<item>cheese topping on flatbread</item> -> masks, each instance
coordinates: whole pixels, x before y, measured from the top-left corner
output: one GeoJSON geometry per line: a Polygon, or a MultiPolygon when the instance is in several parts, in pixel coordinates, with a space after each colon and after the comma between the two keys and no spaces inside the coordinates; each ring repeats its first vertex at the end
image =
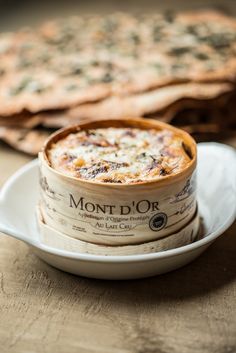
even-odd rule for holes
{"type": "Polygon", "coordinates": [[[136,128],[118,128],[110,127],[108,128],[103,128],[84,130],[70,134],[52,145],[48,152],[48,157],[52,167],[63,174],[81,179],[106,183],[132,183],[148,181],[162,178],[166,176],[176,174],[186,167],[191,160],[185,149],[183,141],[178,135],[168,130],[162,130],[158,131],[153,129],[148,130],[144,130],[136,128]]]}

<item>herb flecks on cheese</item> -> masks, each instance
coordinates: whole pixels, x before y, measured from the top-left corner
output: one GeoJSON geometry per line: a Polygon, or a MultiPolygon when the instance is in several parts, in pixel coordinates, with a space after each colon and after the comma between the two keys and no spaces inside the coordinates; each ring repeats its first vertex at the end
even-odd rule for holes
{"type": "Polygon", "coordinates": [[[177,173],[183,169],[191,160],[184,149],[183,140],[172,132],[168,130],[164,130],[158,131],[153,129],[147,130],[143,130],[135,128],[111,128],[104,128],[85,130],[70,134],[53,145],[48,152],[48,156],[52,167],[58,171],[66,175],[86,180],[107,183],[128,183],[141,182],[153,180],[177,173]]]}

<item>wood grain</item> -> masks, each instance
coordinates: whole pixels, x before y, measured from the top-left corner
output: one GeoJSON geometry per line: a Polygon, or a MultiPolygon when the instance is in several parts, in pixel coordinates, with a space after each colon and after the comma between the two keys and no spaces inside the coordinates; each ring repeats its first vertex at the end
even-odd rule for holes
{"type": "Polygon", "coordinates": [[[235,352],[236,340],[235,296],[236,292],[235,239],[231,236],[236,227],[230,230],[206,253],[191,265],[170,274],[139,281],[115,282],[99,281],[76,277],[59,271],[50,267],[35,257],[24,244],[1,236],[0,266],[1,270],[0,277],[0,344],[2,353],[49,352],[135,352],[139,353],[190,352],[235,352]]]}

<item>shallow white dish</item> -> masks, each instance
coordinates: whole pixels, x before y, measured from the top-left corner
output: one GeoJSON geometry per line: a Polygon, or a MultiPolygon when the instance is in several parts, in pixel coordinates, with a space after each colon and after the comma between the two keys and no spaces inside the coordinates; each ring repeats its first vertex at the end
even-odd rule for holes
{"type": "Polygon", "coordinates": [[[34,160],[22,168],[9,179],[2,189],[0,195],[0,231],[23,241],[28,244],[37,255],[48,263],[60,269],[75,274],[89,277],[105,279],[125,279],[140,278],[164,273],[178,268],[190,262],[198,256],[220,235],[233,223],[236,215],[236,154],[234,149],[224,145],[215,143],[203,143],[198,145],[198,201],[200,213],[204,218],[205,233],[202,239],[188,245],[175,249],[149,254],[140,255],[112,256],[91,255],[71,252],[50,247],[40,242],[35,216],[35,208],[38,198],[38,161],[34,160]]]}

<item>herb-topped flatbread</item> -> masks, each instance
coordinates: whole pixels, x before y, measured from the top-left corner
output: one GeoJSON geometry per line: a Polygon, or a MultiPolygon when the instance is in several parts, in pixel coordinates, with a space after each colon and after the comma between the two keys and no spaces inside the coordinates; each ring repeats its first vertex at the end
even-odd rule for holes
{"type": "Polygon", "coordinates": [[[152,114],[161,115],[175,103],[175,113],[182,109],[182,100],[187,98],[198,102],[202,105],[206,102],[213,101],[226,95],[231,93],[234,88],[233,84],[220,82],[221,83],[190,83],[170,85],[146,92],[127,96],[112,96],[98,102],[81,104],[76,107],[72,107],[71,109],[40,112],[32,115],[28,113],[17,114],[9,119],[9,117],[0,117],[0,125],[9,126],[17,126],[29,128],[41,125],[46,127],[57,128],[72,124],[78,123],[88,119],[101,119],[129,117],[146,116],[152,114]]]}
{"type": "Polygon", "coordinates": [[[136,16],[125,14],[114,14],[105,17],[99,16],[88,16],[71,18],[49,22],[36,30],[24,30],[11,34],[1,34],[0,39],[0,115],[5,116],[16,114],[24,110],[34,113],[45,110],[69,108],[83,103],[97,101],[113,95],[120,96],[125,96],[146,91],[174,83],[195,82],[235,81],[236,67],[235,53],[236,49],[236,21],[222,14],[204,11],[205,12],[176,14],[171,13],[136,16]]]}
{"type": "Polygon", "coordinates": [[[197,83],[187,83],[185,84],[171,85],[140,94],[132,95],[125,97],[113,96],[95,104],[84,104],[70,110],[69,113],[70,121],[73,122],[73,119],[81,119],[85,118],[90,119],[99,119],[114,118],[142,116],[161,111],[173,103],[179,100],[183,97],[199,100],[209,100],[228,92],[232,91],[234,85],[227,83],[217,83],[213,84],[197,83]]]}
{"type": "Polygon", "coordinates": [[[37,155],[43,146],[44,143],[51,133],[48,131],[37,129],[34,130],[30,129],[22,128],[4,127],[0,127],[0,139],[2,140],[14,148],[30,155],[37,155]]]}

